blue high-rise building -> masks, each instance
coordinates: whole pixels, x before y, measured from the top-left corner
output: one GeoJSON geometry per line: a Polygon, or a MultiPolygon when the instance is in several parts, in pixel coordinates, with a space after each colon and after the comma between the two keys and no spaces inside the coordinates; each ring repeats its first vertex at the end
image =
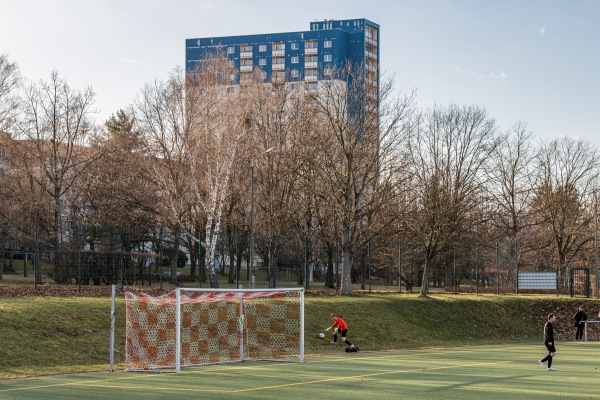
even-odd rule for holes
{"type": "Polygon", "coordinates": [[[201,61],[209,52],[222,51],[230,58],[239,72],[236,83],[251,79],[255,71],[261,70],[265,81],[274,83],[291,82],[305,82],[310,85],[315,84],[321,79],[330,79],[333,71],[344,66],[347,61],[364,68],[367,81],[375,90],[379,87],[379,25],[365,19],[353,19],[349,20],[327,20],[310,23],[310,31],[204,38],[186,39],[186,72],[193,71],[201,61]]]}

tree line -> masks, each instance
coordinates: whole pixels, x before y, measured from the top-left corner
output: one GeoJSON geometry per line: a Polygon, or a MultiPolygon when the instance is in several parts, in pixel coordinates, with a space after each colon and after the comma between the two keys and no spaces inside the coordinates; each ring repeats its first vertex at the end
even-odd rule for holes
{"type": "MultiPolygon", "coordinates": [[[[145,84],[134,101],[100,125],[94,119],[94,90],[74,88],[54,70],[49,79],[28,84],[20,75],[18,65],[3,54],[0,61],[0,251],[19,235],[46,237],[55,256],[76,234],[65,232],[64,221],[88,228],[78,237],[90,251],[99,246],[102,228],[123,226],[146,227],[149,238],[156,238],[159,226],[169,228],[172,249],[185,248],[190,256],[193,275],[202,263],[210,287],[218,287],[216,258],[229,262],[230,279],[250,257],[250,243],[256,230],[256,254],[267,268],[270,283],[274,286],[278,258],[292,262],[299,283],[306,282],[309,265],[320,265],[326,272],[325,284],[351,295],[353,282],[364,282],[365,271],[403,267],[398,277],[407,287],[420,286],[425,296],[428,285],[444,284],[441,270],[458,254],[474,254],[490,259],[499,242],[507,245],[511,259],[526,271],[556,270],[563,277],[573,267],[590,267],[593,263],[599,161],[597,149],[587,142],[566,136],[549,141],[537,141],[523,120],[503,131],[483,106],[449,104],[420,111],[416,103],[416,92],[397,90],[393,77],[382,77],[379,83],[368,78],[360,66],[347,64],[316,84],[265,82],[261,71],[236,86],[237,72],[222,53],[207,57],[191,74],[177,69],[166,78],[145,84]]],[[[52,278],[61,284],[70,280],[57,256],[52,278]]],[[[177,281],[178,251],[173,254],[171,279],[177,281]]],[[[512,279],[509,273],[496,279],[512,279]]]]}

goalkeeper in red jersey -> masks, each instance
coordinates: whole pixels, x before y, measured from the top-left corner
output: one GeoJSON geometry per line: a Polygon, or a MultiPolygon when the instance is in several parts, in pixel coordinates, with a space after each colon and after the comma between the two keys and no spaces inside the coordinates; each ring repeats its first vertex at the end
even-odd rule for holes
{"type": "Polygon", "coordinates": [[[356,347],[351,343],[346,338],[348,327],[346,323],[343,319],[338,317],[335,313],[331,313],[331,317],[334,322],[330,327],[326,328],[327,331],[334,328],[333,336],[333,340],[331,344],[337,345],[337,335],[339,334],[344,342],[348,345],[348,349],[353,349],[356,347]]]}

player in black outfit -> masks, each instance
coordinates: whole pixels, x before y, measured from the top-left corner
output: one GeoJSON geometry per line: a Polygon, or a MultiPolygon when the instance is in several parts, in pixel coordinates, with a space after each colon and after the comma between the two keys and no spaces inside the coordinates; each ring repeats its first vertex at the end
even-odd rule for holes
{"type": "Polygon", "coordinates": [[[584,321],[587,321],[587,316],[583,309],[584,308],[580,306],[574,318],[575,320],[576,333],[576,337],[575,340],[583,340],[583,336],[585,324],[584,321]]]}
{"type": "Polygon", "coordinates": [[[548,314],[548,322],[545,324],[544,329],[545,340],[544,343],[548,351],[548,355],[543,359],[538,361],[541,368],[544,368],[544,362],[548,360],[548,371],[556,371],[556,369],[552,367],[552,362],[555,355],[556,350],[554,345],[554,341],[553,324],[556,320],[556,317],[552,314],[548,314]]]}

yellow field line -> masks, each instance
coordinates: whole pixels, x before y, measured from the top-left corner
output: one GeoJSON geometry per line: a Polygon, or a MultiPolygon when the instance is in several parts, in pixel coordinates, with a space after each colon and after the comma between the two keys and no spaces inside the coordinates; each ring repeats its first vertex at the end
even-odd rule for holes
{"type": "MultiPolygon", "coordinates": [[[[152,388],[152,390],[161,391],[186,392],[209,393],[238,393],[304,385],[317,384],[327,382],[338,381],[361,378],[365,378],[404,373],[410,373],[469,367],[494,365],[510,363],[512,361],[500,361],[496,362],[467,364],[426,368],[406,369],[356,375],[315,380],[304,382],[296,382],[292,383],[252,388],[232,390],[212,389],[178,388],[168,387],[152,388]]],[[[54,387],[79,386],[113,389],[147,390],[149,386],[110,385],[103,384],[96,380],[91,381],[64,383],[38,386],[26,388],[0,389],[0,393],[19,391],[43,389],[54,387]]],[[[134,377],[112,378],[110,381],[133,379],[139,378],[139,376],[134,377]]],[[[101,381],[106,383],[106,380],[101,381]]]]}

